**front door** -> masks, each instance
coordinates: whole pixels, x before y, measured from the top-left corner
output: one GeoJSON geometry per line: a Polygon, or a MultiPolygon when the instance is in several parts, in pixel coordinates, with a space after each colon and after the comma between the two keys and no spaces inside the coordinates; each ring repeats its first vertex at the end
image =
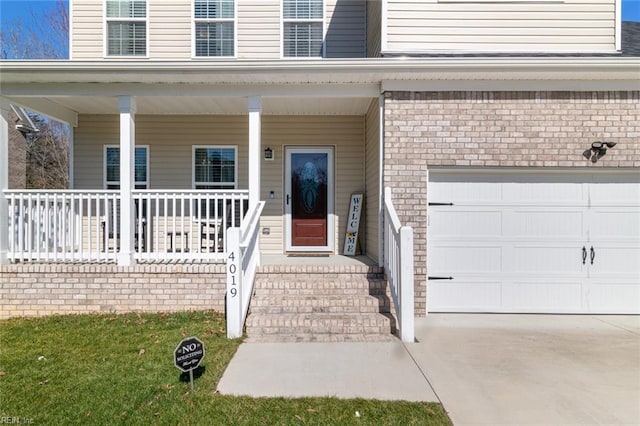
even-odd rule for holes
{"type": "Polygon", "coordinates": [[[285,207],[286,229],[286,251],[333,251],[333,151],[332,147],[308,148],[287,148],[285,164],[285,207]]]}

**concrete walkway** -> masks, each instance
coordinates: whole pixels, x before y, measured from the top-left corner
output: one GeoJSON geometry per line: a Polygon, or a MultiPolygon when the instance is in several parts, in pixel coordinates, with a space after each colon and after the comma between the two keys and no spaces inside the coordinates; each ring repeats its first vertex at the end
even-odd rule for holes
{"type": "Polygon", "coordinates": [[[438,401],[435,394],[402,343],[398,341],[375,343],[246,343],[241,345],[218,385],[218,389],[222,394],[247,395],[257,397],[302,397],[331,396],[341,398],[365,398],[385,400],[438,401]]]}
{"type": "Polygon", "coordinates": [[[640,316],[616,316],[433,314],[417,320],[416,335],[418,342],[405,345],[400,342],[376,343],[258,343],[242,344],[219,384],[219,391],[224,394],[247,395],[258,397],[276,396],[291,397],[314,396],[357,397],[386,400],[441,401],[455,425],[551,425],[640,424],[640,316]]]}

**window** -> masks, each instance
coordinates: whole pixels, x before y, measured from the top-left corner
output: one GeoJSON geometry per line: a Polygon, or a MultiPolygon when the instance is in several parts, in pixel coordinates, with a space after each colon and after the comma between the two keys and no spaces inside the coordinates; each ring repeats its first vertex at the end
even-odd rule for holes
{"type": "Polygon", "coordinates": [[[283,57],[323,57],[323,27],[324,23],[323,0],[283,0],[283,57]]]}
{"type": "Polygon", "coordinates": [[[199,57],[214,57],[235,56],[235,25],[234,21],[235,15],[235,11],[234,0],[194,0],[194,11],[195,29],[194,56],[199,57]]]}
{"type": "Polygon", "coordinates": [[[237,172],[236,167],[236,147],[217,146],[198,146],[193,148],[193,167],[194,189],[235,189],[237,172]]]}
{"type": "Polygon", "coordinates": [[[106,27],[107,35],[106,46],[107,56],[146,56],[147,52],[147,21],[146,23],[147,9],[146,0],[106,0],[106,27]]]}
{"type": "MultiPolygon", "coordinates": [[[[106,189],[120,189],[120,150],[119,146],[111,145],[105,146],[105,154],[104,177],[106,189]]],[[[135,189],[147,189],[149,181],[148,158],[149,146],[135,146],[135,166],[134,170],[135,180],[135,189]]]]}

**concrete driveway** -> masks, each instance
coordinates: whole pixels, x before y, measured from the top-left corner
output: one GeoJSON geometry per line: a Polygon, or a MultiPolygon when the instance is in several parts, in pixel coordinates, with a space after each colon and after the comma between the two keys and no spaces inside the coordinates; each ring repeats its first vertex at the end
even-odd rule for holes
{"type": "Polygon", "coordinates": [[[640,425],[640,316],[599,316],[539,315],[431,314],[426,318],[417,319],[416,337],[419,342],[406,345],[408,350],[429,381],[456,426],[474,424],[507,425],[544,424],[575,425],[595,424],[640,425]]]}

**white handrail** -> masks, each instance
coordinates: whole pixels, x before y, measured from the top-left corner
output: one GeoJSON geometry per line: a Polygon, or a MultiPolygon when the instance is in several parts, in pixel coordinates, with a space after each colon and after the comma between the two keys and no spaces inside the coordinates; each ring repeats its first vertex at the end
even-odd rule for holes
{"type": "Polygon", "coordinates": [[[415,338],[414,323],[414,270],[413,247],[413,228],[406,226],[402,226],[392,202],[391,189],[386,186],[384,200],[384,225],[385,229],[384,248],[384,265],[397,315],[399,326],[400,339],[405,342],[414,342],[415,338]]]}
{"type": "Polygon", "coordinates": [[[226,307],[227,338],[237,338],[242,336],[243,328],[253,291],[253,286],[256,272],[260,262],[259,235],[259,221],[265,202],[260,200],[248,213],[245,222],[239,227],[233,227],[228,230],[227,284],[226,307]]]}
{"type": "MultiPolygon", "coordinates": [[[[7,258],[13,262],[116,262],[120,246],[121,214],[120,192],[116,190],[4,190],[8,208],[8,246],[7,258]]],[[[132,228],[135,245],[134,258],[138,261],[158,262],[175,261],[223,261],[226,257],[226,228],[244,223],[248,200],[248,190],[133,190],[134,220],[132,228]]]]}

